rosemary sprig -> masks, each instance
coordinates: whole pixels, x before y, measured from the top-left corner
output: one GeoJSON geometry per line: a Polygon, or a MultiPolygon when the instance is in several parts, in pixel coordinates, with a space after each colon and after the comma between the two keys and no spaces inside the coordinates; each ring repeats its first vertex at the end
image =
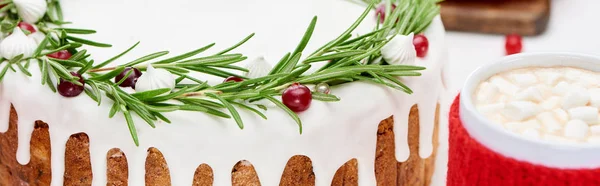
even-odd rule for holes
{"type": "MultiPolygon", "coordinates": [[[[139,146],[136,126],[133,120],[133,112],[153,128],[157,121],[172,122],[162,114],[167,112],[180,111],[202,112],[219,118],[232,118],[241,130],[245,127],[238,110],[243,109],[267,120],[265,113],[267,107],[263,105],[248,106],[249,102],[266,99],[287,113],[297,124],[302,134],[302,122],[297,114],[285,106],[277,97],[281,95],[282,91],[293,83],[312,84],[326,82],[333,86],[358,80],[372,82],[400,90],[409,93],[413,92],[395,76],[419,76],[423,67],[400,65],[385,65],[378,63],[380,56],[380,50],[395,34],[417,33],[425,29],[439,10],[436,0],[416,0],[396,1],[398,8],[392,11],[388,8],[384,23],[375,27],[372,32],[354,37],[352,33],[376,5],[369,2],[367,8],[349,28],[337,37],[311,53],[304,51],[312,36],[317,25],[317,17],[313,18],[296,48],[282,57],[269,74],[253,80],[230,71],[249,71],[235,64],[248,58],[242,54],[230,53],[253,37],[253,33],[234,44],[214,54],[201,56],[203,52],[215,46],[214,42],[180,55],[165,58],[170,51],[163,51],[152,53],[121,65],[110,66],[139,45],[139,42],[111,58],[96,65],[83,46],[109,47],[113,45],[84,39],[78,35],[96,34],[95,30],[60,27],[66,23],[63,19],[61,6],[58,0],[48,0],[48,12],[37,26],[46,37],[35,51],[32,57],[25,58],[21,55],[9,60],[0,59],[0,64],[7,63],[0,70],[0,81],[10,69],[15,71],[14,64],[23,74],[32,76],[28,69],[31,60],[38,63],[41,74],[41,83],[56,92],[55,80],[64,80],[80,85],[79,78],[71,75],[72,70],[85,75],[85,94],[100,105],[107,97],[113,104],[107,116],[112,117],[121,112],[125,118],[134,143],[139,146]],[[149,65],[167,70],[177,77],[176,90],[160,89],[129,94],[117,87],[125,78],[116,83],[112,80],[129,67],[145,71],[149,65]],[[241,82],[229,82],[213,85],[192,76],[192,71],[220,77],[237,76],[246,79],[241,82]],[[68,60],[50,58],[45,55],[66,49],[73,54],[68,60]],[[314,62],[329,62],[316,72],[306,73],[314,62]],[[184,78],[192,82],[183,83],[184,78]],[[311,54],[304,58],[302,54],[311,54]]],[[[0,4],[7,4],[0,11],[9,14],[0,24],[1,32],[9,33],[19,21],[17,13],[9,11],[15,5],[10,1],[2,1],[0,4]]],[[[313,99],[328,102],[340,101],[335,95],[312,92],[313,99]]],[[[133,71],[129,71],[125,76],[131,75],[133,71]]],[[[392,2],[385,4],[390,7],[392,2]]]]}

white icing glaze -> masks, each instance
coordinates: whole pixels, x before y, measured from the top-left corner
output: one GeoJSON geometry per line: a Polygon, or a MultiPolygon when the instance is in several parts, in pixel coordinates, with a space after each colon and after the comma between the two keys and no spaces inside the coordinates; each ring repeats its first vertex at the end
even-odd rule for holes
{"type": "MultiPolygon", "coordinates": [[[[263,185],[277,185],[288,159],[294,155],[305,155],[311,158],[316,176],[316,185],[329,185],[337,169],[344,163],[353,158],[358,158],[360,185],[375,185],[374,163],[377,125],[382,120],[393,114],[395,118],[396,147],[398,160],[403,161],[408,158],[407,124],[410,108],[415,104],[419,104],[420,128],[420,157],[429,157],[432,151],[432,139],[436,106],[442,89],[441,68],[445,59],[444,29],[439,15],[425,32],[430,42],[429,56],[417,60],[415,64],[427,67],[421,77],[401,78],[415,93],[411,95],[381,86],[362,82],[352,83],[332,88],[331,92],[341,98],[341,102],[329,103],[314,101],[309,110],[299,114],[304,124],[304,133],[299,135],[297,126],[287,114],[270,104],[267,113],[268,121],[244,110],[239,111],[245,123],[245,130],[240,130],[233,120],[220,119],[202,113],[176,112],[165,114],[172,120],[172,124],[158,123],[154,130],[137,117],[134,117],[141,146],[136,147],[132,141],[123,116],[118,114],[110,120],[107,115],[112,103],[106,97],[100,107],[84,94],[74,98],[65,98],[41,85],[38,64],[31,64],[32,78],[9,71],[0,87],[0,116],[6,116],[10,102],[19,114],[19,136],[18,159],[21,164],[29,162],[29,143],[34,120],[43,120],[49,124],[52,147],[52,185],[62,185],[64,169],[64,153],[66,141],[73,133],[84,132],[90,137],[90,151],[94,176],[93,185],[106,185],[106,154],[110,148],[120,148],[127,156],[129,171],[129,185],[144,185],[144,165],[148,148],[155,147],[162,152],[169,166],[173,185],[190,185],[196,168],[203,163],[210,165],[214,173],[214,185],[230,185],[230,173],[233,166],[238,160],[247,160],[253,164],[263,185]],[[364,99],[364,95],[369,95],[369,99],[364,99]]],[[[160,28],[144,29],[146,19],[135,18],[144,15],[149,22],[157,10],[178,10],[156,17],[165,20],[175,20],[168,17],[198,13],[207,15],[221,11],[235,12],[227,20],[244,19],[261,21],[248,23],[240,20],[241,25],[222,23],[224,29],[216,31],[205,30],[209,33],[193,37],[202,41],[215,41],[210,32],[219,33],[230,43],[234,43],[230,36],[244,34],[239,28],[256,31],[257,35],[248,45],[236,51],[249,55],[261,53],[270,61],[275,61],[294,46],[304,29],[296,20],[308,21],[312,15],[319,15],[320,22],[306,51],[311,51],[349,26],[364,8],[344,1],[334,0],[249,2],[240,1],[224,3],[229,9],[214,10],[214,6],[185,6],[201,2],[177,1],[167,3],[136,0],[121,2],[121,6],[113,6],[118,0],[101,1],[66,1],[62,3],[67,18],[80,26],[97,29],[100,33],[91,37],[104,38],[117,47],[107,51],[94,48],[88,49],[98,60],[111,57],[118,52],[118,47],[126,47],[133,40],[142,39],[147,43],[131,53],[132,57],[138,57],[150,51],[161,50],[172,46],[179,53],[202,44],[188,42],[190,35],[184,36],[173,34],[168,38],[157,38],[155,33],[163,33],[160,28]],[[280,20],[289,20],[276,26],[258,18],[269,15],[286,15],[280,20]],[[141,33],[115,28],[131,26],[128,19],[136,19],[141,27],[134,30],[144,30],[152,33],[141,33]],[[265,3],[275,6],[297,7],[293,9],[270,10],[258,9],[264,12],[248,12],[257,9],[252,7],[265,7],[265,3]],[[134,5],[139,14],[130,17],[123,16],[134,5]],[[76,7],[91,6],[98,8],[82,11],[76,7]],[[110,24],[100,21],[98,14],[103,14],[102,20],[115,20],[110,24]],[[114,14],[105,14],[105,8],[113,8],[114,14]],[[228,30],[231,25],[238,29],[228,30]],[[194,7],[186,10],[180,7],[194,7]]],[[[360,33],[367,33],[376,21],[366,18],[365,25],[356,30],[360,33]]],[[[194,22],[202,22],[206,25],[215,25],[215,19],[207,18],[194,22]]],[[[0,124],[1,133],[7,129],[7,121],[0,124]]],[[[210,81],[215,82],[221,79],[206,77],[210,81]]],[[[183,25],[184,21],[174,21],[176,25],[183,25]]]]}

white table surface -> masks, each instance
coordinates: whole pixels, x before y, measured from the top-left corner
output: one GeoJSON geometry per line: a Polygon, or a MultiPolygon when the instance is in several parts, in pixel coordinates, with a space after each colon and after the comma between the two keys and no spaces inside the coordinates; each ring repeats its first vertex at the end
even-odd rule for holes
{"type": "MultiPolygon", "coordinates": [[[[454,32],[448,31],[446,37],[446,43],[448,47],[449,60],[449,64],[446,84],[448,89],[442,98],[441,103],[442,104],[440,130],[441,134],[439,151],[432,186],[439,186],[445,185],[445,181],[447,168],[448,148],[448,121],[447,117],[450,105],[470,73],[480,66],[484,64],[493,62],[503,57],[505,52],[504,45],[505,39],[503,35],[480,34],[461,32],[454,32]]],[[[541,35],[530,37],[524,37],[523,42],[523,52],[571,52],[588,54],[600,56],[600,0],[553,0],[551,6],[551,12],[550,19],[547,30],[541,35]]]]}

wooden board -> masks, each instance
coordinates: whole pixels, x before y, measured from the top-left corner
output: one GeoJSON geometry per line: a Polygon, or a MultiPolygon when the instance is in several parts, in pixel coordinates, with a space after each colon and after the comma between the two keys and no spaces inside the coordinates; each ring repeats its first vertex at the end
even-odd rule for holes
{"type": "Polygon", "coordinates": [[[529,36],[534,35],[538,35],[544,32],[547,26],[549,20],[550,10],[550,0],[445,0],[442,4],[441,13],[444,24],[447,30],[499,34],[504,34],[515,33],[529,36]]]}

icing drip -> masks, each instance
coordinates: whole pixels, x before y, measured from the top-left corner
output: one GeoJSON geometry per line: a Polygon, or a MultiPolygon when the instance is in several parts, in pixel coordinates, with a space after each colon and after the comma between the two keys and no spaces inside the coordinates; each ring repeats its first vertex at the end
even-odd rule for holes
{"type": "MultiPolygon", "coordinates": [[[[269,120],[263,120],[252,113],[240,109],[240,114],[246,124],[244,130],[240,130],[233,120],[217,118],[203,113],[177,112],[164,114],[172,120],[172,124],[158,123],[155,130],[138,117],[134,117],[140,142],[139,148],[133,144],[123,116],[118,114],[110,120],[107,115],[112,103],[106,97],[100,107],[86,95],[73,98],[64,98],[41,85],[38,66],[33,60],[30,68],[31,78],[9,71],[0,86],[0,116],[6,115],[10,103],[14,104],[19,116],[19,146],[17,155],[20,163],[25,165],[29,160],[29,143],[35,120],[41,120],[49,123],[52,152],[52,186],[62,185],[65,162],[65,145],[70,135],[84,131],[90,138],[90,149],[95,185],[106,185],[106,154],[110,148],[119,148],[126,154],[129,168],[129,185],[144,185],[146,156],[148,148],[155,147],[162,152],[169,167],[172,185],[192,185],[194,170],[202,163],[210,164],[214,173],[214,185],[231,185],[231,168],[240,160],[247,160],[253,164],[263,185],[277,185],[288,159],[295,155],[306,155],[312,159],[317,185],[329,185],[337,169],[353,157],[358,160],[360,185],[376,185],[374,169],[377,129],[379,122],[391,115],[395,116],[396,155],[399,162],[408,159],[407,125],[410,108],[415,104],[419,105],[421,126],[420,157],[429,157],[432,151],[432,138],[436,106],[441,90],[441,73],[444,32],[439,15],[425,33],[429,39],[431,48],[426,58],[416,60],[416,64],[427,67],[422,76],[402,79],[415,93],[411,95],[370,83],[358,82],[331,88],[331,92],[342,99],[338,103],[313,102],[310,109],[299,115],[304,123],[304,133],[299,136],[297,126],[287,114],[270,104],[266,114],[269,120]],[[369,95],[370,99],[364,99],[364,95],[369,95]]],[[[240,6],[251,9],[245,6],[265,6],[260,3],[253,5],[241,1],[240,6]]],[[[171,9],[175,5],[161,3],[161,9],[171,9]]],[[[351,7],[352,12],[360,13],[363,7],[351,7]]],[[[0,129],[5,130],[9,122],[1,122],[0,129]]],[[[273,38],[277,35],[266,30],[266,35],[273,38]]],[[[330,39],[331,37],[314,36],[318,40],[330,39]]],[[[310,7],[301,7],[302,3],[298,2],[298,9],[310,9],[310,7]]],[[[280,56],[282,52],[265,56],[280,56]]],[[[152,47],[164,44],[150,43],[152,47]]],[[[71,7],[64,10],[78,11],[71,7]]],[[[322,20],[328,23],[326,15],[322,20]]],[[[265,39],[257,36],[256,40],[265,39]]]]}

